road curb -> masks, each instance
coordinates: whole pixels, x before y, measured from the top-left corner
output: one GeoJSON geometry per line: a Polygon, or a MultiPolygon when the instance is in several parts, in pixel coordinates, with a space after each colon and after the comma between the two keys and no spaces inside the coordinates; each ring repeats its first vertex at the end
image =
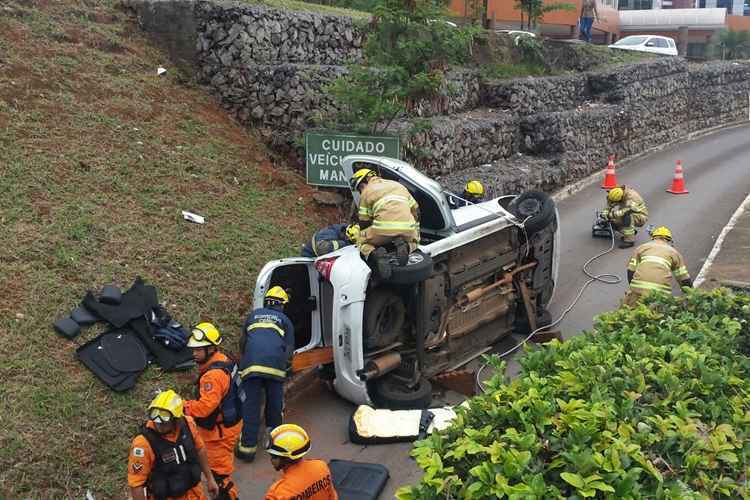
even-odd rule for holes
{"type": "MultiPolygon", "coordinates": [[[[706,137],[724,131],[748,125],[748,120],[743,120],[724,125],[714,127],[691,133],[675,141],[651,148],[641,153],[625,158],[618,163],[617,168],[623,168],[635,162],[667,149],[667,148],[677,146],[701,138],[706,137]]],[[[589,186],[603,179],[605,167],[603,165],[602,169],[590,175],[571,184],[561,188],[550,195],[557,204],[589,186]]]]}
{"type": "Polygon", "coordinates": [[[750,207],[750,193],[739,206],[730,218],[728,222],[724,227],[717,238],[709,254],[694,281],[694,287],[698,288],[706,281],[706,277],[710,271],[714,261],[720,252],[724,241],[727,236],[734,227],[739,219],[750,207]]]}

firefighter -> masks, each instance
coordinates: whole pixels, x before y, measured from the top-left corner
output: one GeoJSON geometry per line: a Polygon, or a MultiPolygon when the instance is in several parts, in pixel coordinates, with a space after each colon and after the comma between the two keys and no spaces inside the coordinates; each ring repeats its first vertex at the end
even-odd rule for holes
{"type": "Polygon", "coordinates": [[[652,241],[640,245],[634,252],[627,269],[627,275],[630,286],[623,300],[623,304],[630,307],[635,306],[641,298],[652,291],[665,294],[672,294],[671,281],[672,275],[682,287],[692,287],[692,280],[688,272],[682,255],[671,245],[672,239],[671,231],[666,227],[661,226],[651,232],[652,241]]]}
{"type": "Polygon", "coordinates": [[[622,237],[619,248],[628,248],[634,246],[636,227],[642,227],[646,222],[648,218],[648,211],[645,202],[638,192],[631,188],[626,186],[620,186],[612,189],[607,193],[607,208],[602,211],[602,215],[604,219],[612,223],[613,229],[621,233],[622,237]]]}
{"type": "Polygon", "coordinates": [[[408,255],[416,249],[419,242],[418,205],[407,189],[398,182],[380,178],[372,169],[362,168],[354,173],[350,179],[350,189],[360,193],[358,216],[361,229],[358,241],[359,250],[364,258],[369,261],[370,254],[375,255],[374,267],[384,280],[390,276],[390,266],[387,260],[386,251],[382,246],[392,242],[395,247],[397,256],[402,265],[406,262],[408,255]]]}
{"type": "Polygon", "coordinates": [[[198,365],[200,374],[197,380],[196,399],[184,402],[184,414],[192,416],[198,427],[198,431],[205,444],[209,465],[220,491],[218,499],[223,500],[238,499],[237,489],[231,478],[234,467],[234,450],[241,431],[241,409],[237,407],[237,387],[232,385],[238,376],[235,363],[218,349],[223,339],[220,332],[212,323],[200,323],[193,328],[187,346],[192,349],[193,357],[198,365]]]}
{"type": "Polygon", "coordinates": [[[332,252],[356,242],[359,235],[359,224],[332,224],[321,229],[316,232],[308,243],[303,246],[301,256],[306,257],[317,257],[332,252]]]}
{"type": "Polygon", "coordinates": [[[324,461],[303,459],[310,449],[310,440],[305,430],[295,424],[285,424],[272,429],[270,442],[267,449],[273,466],[277,470],[282,471],[283,475],[281,479],[272,484],[265,496],[265,500],[286,500],[297,499],[320,500],[337,500],[338,496],[334,487],[330,470],[328,466],[324,461]]]}
{"type": "Polygon", "coordinates": [[[235,451],[236,456],[246,462],[252,462],[255,457],[260,426],[260,412],[264,394],[265,396],[265,424],[269,430],[282,424],[283,400],[283,384],[290,366],[295,344],[293,323],[283,312],[290,299],[287,293],[281,286],[273,286],[264,296],[264,307],[252,311],[245,322],[240,342],[242,357],[239,367],[242,380],[242,387],[245,393],[245,401],[242,406],[243,424],[240,440],[235,451]]]}
{"type": "Polygon", "coordinates": [[[210,497],[213,498],[218,494],[219,488],[211,473],[204,443],[192,418],[184,415],[183,401],[172,389],[159,393],[149,406],[149,420],[138,435],[133,439],[128,458],[128,483],[133,500],[159,499],[206,500],[201,483],[201,472],[205,476],[210,497]]]}
{"type": "Polygon", "coordinates": [[[480,181],[476,180],[470,180],[466,184],[461,198],[453,196],[448,196],[449,205],[453,208],[457,208],[473,204],[484,202],[485,191],[484,187],[480,181]]]}

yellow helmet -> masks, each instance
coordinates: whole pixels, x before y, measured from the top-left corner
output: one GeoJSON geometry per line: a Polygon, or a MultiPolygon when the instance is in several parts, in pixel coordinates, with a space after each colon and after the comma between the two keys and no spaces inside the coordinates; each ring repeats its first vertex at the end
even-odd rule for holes
{"type": "Polygon", "coordinates": [[[187,344],[187,347],[194,348],[213,346],[218,346],[223,340],[220,332],[212,323],[204,322],[197,325],[193,328],[192,332],[187,344]]]}
{"type": "Polygon", "coordinates": [[[182,418],[184,414],[183,409],[183,401],[179,395],[171,389],[160,393],[152,400],[149,406],[149,418],[156,423],[165,423],[169,421],[173,418],[182,418]]]}
{"type": "Polygon", "coordinates": [[[356,191],[361,182],[371,176],[375,175],[375,172],[373,170],[366,168],[360,168],[352,175],[349,181],[350,187],[352,191],[356,191]]]}
{"type": "Polygon", "coordinates": [[[265,299],[268,301],[272,301],[286,305],[289,301],[289,297],[286,291],[282,287],[277,285],[272,287],[265,295],[265,299]]]}
{"type": "Polygon", "coordinates": [[[623,198],[624,194],[624,189],[620,187],[615,187],[608,192],[607,197],[607,201],[614,203],[620,202],[623,198]]]}
{"type": "Polygon", "coordinates": [[[283,424],[271,430],[268,453],[275,456],[284,457],[294,460],[301,458],[309,451],[311,445],[309,436],[304,429],[297,425],[293,424],[283,424]]]}
{"type": "Polygon", "coordinates": [[[484,196],[484,191],[485,193],[484,187],[480,181],[476,180],[471,180],[466,184],[465,188],[465,192],[475,197],[480,197],[484,196]]]}
{"type": "Polygon", "coordinates": [[[359,224],[354,223],[348,225],[345,230],[346,237],[349,241],[354,242],[359,238],[360,228],[359,224]]]}
{"type": "Polygon", "coordinates": [[[650,234],[652,239],[657,238],[662,238],[668,241],[672,241],[672,233],[668,228],[664,226],[660,226],[652,231],[650,234]]]}

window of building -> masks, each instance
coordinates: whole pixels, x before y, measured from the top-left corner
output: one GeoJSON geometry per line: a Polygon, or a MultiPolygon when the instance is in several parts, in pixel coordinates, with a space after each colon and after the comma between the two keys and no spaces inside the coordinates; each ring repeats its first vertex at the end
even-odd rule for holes
{"type": "Polygon", "coordinates": [[[733,0],[717,0],[717,4],[716,7],[719,8],[726,8],[727,10],[727,14],[730,15],[732,14],[733,0]]]}
{"type": "Polygon", "coordinates": [[[699,0],[699,8],[706,8],[706,0],[699,0]]]}
{"type": "Polygon", "coordinates": [[[618,0],[618,10],[651,10],[653,7],[653,0],[618,0]]]}

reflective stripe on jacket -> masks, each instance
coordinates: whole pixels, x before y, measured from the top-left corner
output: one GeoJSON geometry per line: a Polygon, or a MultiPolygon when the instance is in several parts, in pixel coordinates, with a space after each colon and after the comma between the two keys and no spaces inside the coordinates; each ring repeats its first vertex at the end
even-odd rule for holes
{"type": "Polygon", "coordinates": [[[610,212],[611,216],[616,218],[623,217],[628,211],[639,214],[647,218],[648,216],[648,210],[644,201],[640,194],[632,188],[626,187],[625,186],[622,200],[616,203],[610,203],[609,205],[611,209],[610,212]]]}
{"type": "Polygon", "coordinates": [[[690,278],[683,258],[680,253],[667,242],[660,239],[656,239],[639,246],[635,251],[628,265],[628,270],[634,273],[630,286],[631,290],[642,295],[652,290],[663,293],[671,293],[671,280],[673,275],[679,282],[690,278]]]}
{"type": "Polygon", "coordinates": [[[398,182],[374,177],[368,181],[360,196],[360,203],[358,215],[361,222],[373,221],[371,227],[380,234],[387,235],[399,235],[418,230],[418,205],[407,189],[398,182]]]}
{"type": "Polygon", "coordinates": [[[240,375],[243,379],[254,376],[284,380],[286,376],[286,370],[294,349],[294,328],[290,319],[282,312],[269,308],[258,308],[249,315],[244,324],[241,341],[242,358],[239,365],[240,375]]]}

